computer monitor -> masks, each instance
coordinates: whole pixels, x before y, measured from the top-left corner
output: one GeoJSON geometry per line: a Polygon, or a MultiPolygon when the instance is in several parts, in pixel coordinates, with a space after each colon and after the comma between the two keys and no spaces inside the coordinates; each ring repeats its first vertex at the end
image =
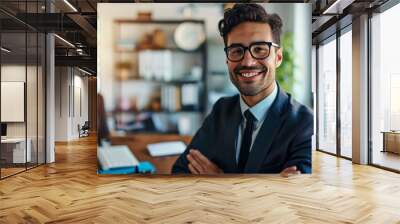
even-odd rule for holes
{"type": "Polygon", "coordinates": [[[1,135],[2,137],[5,136],[3,137],[7,136],[7,124],[5,123],[1,123],[1,135]]]}

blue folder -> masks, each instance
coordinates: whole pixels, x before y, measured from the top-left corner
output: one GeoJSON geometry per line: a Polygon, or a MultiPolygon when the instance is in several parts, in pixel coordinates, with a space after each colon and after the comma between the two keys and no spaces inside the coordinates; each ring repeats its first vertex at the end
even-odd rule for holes
{"type": "Polygon", "coordinates": [[[115,168],[107,170],[98,169],[98,174],[130,174],[137,173],[137,167],[135,166],[136,167],[131,167],[115,168]]]}
{"type": "Polygon", "coordinates": [[[102,170],[100,167],[98,170],[98,174],[115,174],[113,175],[121,174],[125,174],[144,173],[155,173],[156,169],[155,168],[151,163],[147,161],[142,161],[144,162],[140,162],[138,166],[128,167],[118,168],[114,168],[107,170],[102,170]]]}

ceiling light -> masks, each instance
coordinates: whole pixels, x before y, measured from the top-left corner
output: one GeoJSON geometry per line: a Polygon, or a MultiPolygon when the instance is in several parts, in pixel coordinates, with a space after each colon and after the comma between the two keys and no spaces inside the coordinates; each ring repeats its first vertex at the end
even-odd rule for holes
{"type": "Polygon", "coordinates": [[[83,49],[79,48],[77,48],[76,51],[78,54],[79,55],[84,55],[84,53],[83,49]]]}
{"type": "Polygon", "coordinates": [[[2,47],[1,46],[1,51],[3,51],[7,53],[10,53],[12,51],[6,48],[2,47]]]}
{"type": "Polygon", "coordinates": [[[78,67],[78,71],[79,70],[84,73],[90,76],[93,75],[87,71],[82,69],[78,67]]]}
{"type": "Polygon", "coordinates": [[[342,14],[344,9],[346,8],[354,2],[356,0],[337,0],[331,4],[327,9],[326,8],[322,14],[342,14]]]}
{"type": "Polygon", "coordinates": [[[324,11],[322,14],[325,14],[330,13],[331,10],[335,8],[333,7],[337,7],[336,6],[340,1],[341,0],[336,0],[335,2],[326,9],[324,11]]]}
{"type": "Polygon", "coordinates": [[[64,1],[74,12],[78,12],[78,10],[69,2],[67,1],[69,0],[64,0],[64,1]]]}
{"type": "Polygon", "coordinates": [[[53,35],[65,43],[73,48],[75,48],[75,45],[74,45],[70,42],[60,36],[56,34],[53,35]]]}

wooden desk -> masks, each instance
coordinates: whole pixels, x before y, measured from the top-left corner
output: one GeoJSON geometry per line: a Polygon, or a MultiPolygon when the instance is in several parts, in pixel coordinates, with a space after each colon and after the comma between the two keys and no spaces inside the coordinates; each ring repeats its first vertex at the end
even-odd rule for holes
{"type": "Polygon", "coordinates": [[[170,174],[173,165],[178,157],[178,155],[174,156],[152,157],[149,153],[146,146],[148,144],[166,141],[182,141],[186,144],[190,143],[192,136],[185,136],[165,134],[137,134],[133,135],[121,137],[119,136],[114,136],[110,137],[112,145],[127,145],[134,154],[136,158],[140,161],[148,161],[152,163],[156,168],[156,174],[170,174]]]}
{"type": "Polygon", "coordinates": [[[390,152],[398,154],[400,154],[400,132],[396,131],[390,131],[386,132],[382,132],[383,134],[383,151],[381,152],[390,152]]]}

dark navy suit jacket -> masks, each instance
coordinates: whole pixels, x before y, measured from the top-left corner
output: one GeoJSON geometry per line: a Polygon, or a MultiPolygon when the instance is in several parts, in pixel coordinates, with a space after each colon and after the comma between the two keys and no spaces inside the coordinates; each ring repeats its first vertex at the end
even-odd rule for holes
{"type": "MultiPolygon", "coordinates": [[[[286,93],[278,85],[278,93],[254,142],[243,173],[279,173],[284,169],[291,166],[296,166],[303,173],[311,173],[311,140],[313,132],[313,114],[311,110],[305,106],[295,101],[290,95],[286,93]]],[[[217,101],[214,106],[211,113],[207,116],[202,126],[195,135],[185,151],[180,156],[172,167],[172,173],[190,173],[186,156],[191,148],[197,149],[210,160],[226,173],[238,173],[238,169],[235,155],[236,151],[235,143],[237,138],[239,125],[242,118],[239,101],[239,95],[222,98],[217,101]]]]}

